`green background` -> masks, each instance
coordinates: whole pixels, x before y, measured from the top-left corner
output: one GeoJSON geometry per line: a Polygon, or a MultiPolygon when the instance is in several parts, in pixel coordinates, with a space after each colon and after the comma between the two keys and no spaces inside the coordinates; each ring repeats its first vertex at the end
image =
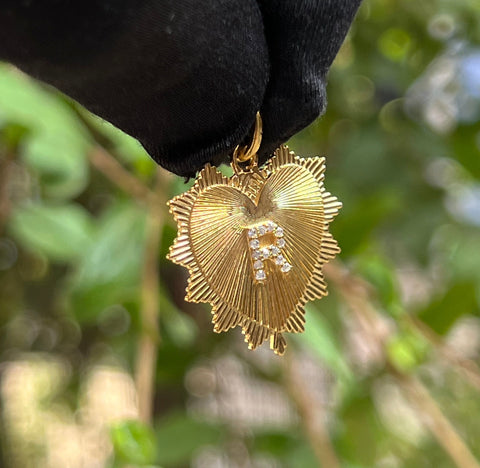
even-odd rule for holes
{"type": "Polygon", "coordinates": [[[238,329],[222,335],[213,334],[209,307],[183,302],[187,272],[164,259],[176,230],[165,201],[188,188],[184,181],[156,167],[137,142],[87,112],[52,89],[33,81],[6,63],[0,66],[0,466],[8,468],[233,467],[278,468],[342,467],[353,468],[479,467],[480,451],[480,3],[476,0],[366,0],[329,75],[328,113],[288,143],[301,156],[327,155],[326,185],[345,205],[331,228],[343,251],[326,271],[330,295],[308,306],[306,333],[288,337],[287,355],[280,359],[266,348],[248,352],[238,329]]]}

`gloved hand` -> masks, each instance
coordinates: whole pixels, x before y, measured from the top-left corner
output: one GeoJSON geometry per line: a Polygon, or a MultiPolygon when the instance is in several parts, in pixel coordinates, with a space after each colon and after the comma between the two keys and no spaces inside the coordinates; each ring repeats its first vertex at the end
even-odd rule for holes
{"type": "Polygon", "coordinates": [[[207,162],[218,164],[228,159],[228,155],[246,136],[254,123],[256,111],[260,110],[263,120],[263,142],[259,154],[262,163],[278,145],[309,124],[324,110],[326,74],[344,38],[361,0],[42,0],[1,0],[0,5],[0,59],[11,62],[32,76],[52,85],[73,98],[90,110],[139,140],[152,157],[166,169],[180,175],[191,176],[207,162]]]}

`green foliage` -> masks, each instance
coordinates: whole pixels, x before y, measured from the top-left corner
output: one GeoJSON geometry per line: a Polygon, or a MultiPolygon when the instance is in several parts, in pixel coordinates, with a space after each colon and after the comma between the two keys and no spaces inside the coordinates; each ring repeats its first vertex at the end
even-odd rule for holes
{"type": "Polygon", "coordinates": [[[380,422],[373,402],[370,396],[358,391],[349,399],[344,406],[340,414],[341,426],[339,433],[339,446],[345,455],[346,460],[352,463],[356,463],[363,467],[373,466],[378,458],[382,458],[385,441],[388,437],[386,429],[380,422]]]}
{"type": "Polygon", "coordinates": [[[472,282],[466,283],[456,283],[446,290],[439,298],[435,298],[427,307],[419,312],[419,317],[433,330],[441,335],[446,334],[460,317],[475,314],[478,310],[477,298],[475,292],[475,288],[472,282]]]}
{"type": "Polygon", "coordinates": [[[10,228],[13,236],[23,245],[27,248],[35,250],[45,255],[52,260],[61,262],[78,260],[91,243],[93,239],[94,224],[88,213],[80,206],[73,204],[56,205],[50,204],[35,204],[31,203],[17,208],[13,214],[10,223],[10,228]]]}
{"type": "Polygon", "coordinates": [[[480,363],[480,103],[477,78],[468,77],[467,66],[480,49],[480,10],[477,0],[446,1],[365,0],[353,27],[329,74],[327,114],[292,139],[289,146],[302,156],[327,155],[326,187],[343,202],[343,209],[331,228],[343,251],[334,274],[326,273],[330,296],[308,305],[305,334],[287,337],[289,345],[285,359],[245,351],[239,330],[219,335],[212,333],[209,307],[184,302],[186,272],[164,259],[176,233],[163,201],[188,189],[192,182],[161,173],[135,140],[7,64],[0,65],[0,397],[0,465],[9,468],[56,468],[80,460],[107,468],[178,468],[204,466],[318,468],[320,452],[331,449],[343,467],[449,468],[453,466],[442,445],[422,424],[421,410],[412,405],[395,376],[413,377],[425,385],[478,460],[480,456],[479,398],[472,372],[480,363]],[[91,158],[101,144],[125,172],[163,200],[156,208],[121,184],[115,171],[100,171],[91,158]],[[135,419],[137,400],[135,385],[147,394],[139,372],[148,357],[149,346],[159,346],[147,363],[154,389],[151,427],[135,419]],[[155,250],[148,245],[153,218],[162,220],[155,250]],[[436,340],[449,343],[450,360],[439,356],[436,340]],[[148,284],[148,260],[152,260],[159,281],[148,284]],[[159,319],[149,323],[144,315],[152,303],[159,319]],[[318,426],[328,433],[327,445],[318,444],[318,426]],[[289,379],[289,367],[299,372],[293,383],[289,379]],[[461,374],[452,361],[465,365],[461,374]],[[69,452],[66,459],[54,447],[69,452]]]}
{"type": "Polygon", "coordinates": [[[111,428],[111,437],[116,459],[120,463],[125,463],[143,466],[150,466],[154,464],[157,450],[154,432],[148,427],[137,421],[125,421],[111,428]]]}
{"type": "Polygon", "coordinates": [[[36,171],[42,183],[42,188],[48,196],[61,199],[74,197],[84,190],[88,182],[88,166],[87,153],[91,144],[91,140],[88,134],[68,106],[54,94],[46,92],[28,79],[6,65],[2,65],[0,72],[0,124],[14,125],[21,126],[28,130],[21,144],[21,156],[30,169],[36,171]]]}
{"type": "Polygon", "coordinates": [[[309,324],[301,338],[297,337],[298,341],[307,345],[318,357],[338,378],[342,382],[346,384],[353,378],[353,374],[347,362],[344,357],[334,332],[324,316],[321,315],[308,305],[306,308],[307,313],[306,316],[309,324]]]}
{"type": "Polygon", "coordinates": [[[390,363],[397,369],[405,373],[415,370],[425,359],[428,348],[425,342],[419,334],[408,330],[400,332],[389,341],[387,345],[387,353],[390,363]]]}
{"type": "Polygon", "coordinates": [[[81,251],[81,257],[76,266],[76,270],[71,279],[70,289],[71,293],[71,304],[76,317],[81,322],[87,322],[93,320],[108,305],[133,301],[137,299],[140,277],[140,266],[142,261],[145,224],[145,212],[137,207],[133,202],[118,201],[103,212],[97,220],[95,233],[89,246],[81,251]]]}
{"type": "Polygon", "coordinates": [[[211,444],[217,444],[221,439],[221,432],[220,428],[188,417],[183,414],[171,414],[159,421],[156,430],[156,439],[159,450],[158,459],[160,463],[166,467],[174,467],[188,462],[194,452],[203,446],[211,444]]]}

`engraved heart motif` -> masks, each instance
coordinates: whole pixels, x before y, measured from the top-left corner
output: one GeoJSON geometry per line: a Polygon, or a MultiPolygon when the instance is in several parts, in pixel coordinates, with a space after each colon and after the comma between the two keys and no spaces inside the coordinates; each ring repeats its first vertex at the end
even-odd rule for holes
{"type": "Polygon", "coordinates": [[[323,297],[327,292],[321,269],[324,263],[333,258],[340,250],[328,230],[329,223],[338,212],[341,205],[335,197],[325,191],[323,185],[325,158],[300,158],[282,146],[262,170],[237,174],[227,178],[214,167],[208,165],[200,173],[195,184],[189,191],[170,201],[170,208],[178,224],[178,235],[170,251],[169,259],[188,268],[190,275],[188,283],[186,300],[193,302],[208,302],[212,304],[214,331],[221,332],[240,325],[252,350],[270,337],[270,347],[278,354],[283,354],[286,344],[282,332],[302,332],[304,328],[304,306],[307,301],[323,297]]]}

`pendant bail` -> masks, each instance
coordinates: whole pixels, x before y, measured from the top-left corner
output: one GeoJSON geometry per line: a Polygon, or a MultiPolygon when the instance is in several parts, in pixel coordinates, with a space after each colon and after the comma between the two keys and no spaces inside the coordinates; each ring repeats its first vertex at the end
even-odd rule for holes
{"type": "Polygon", "coordinates": [[[258,157],[257,153],[260,147],[262,136],[262,120],[259,112],[256,112],[255,127],[252,141],[249,147],[237,145],[233,153],[232,160],[232,166],[237,173],[242,171],[240,164],[246,164],[247,170],[252,170],[257,164],[258,157]]]}

